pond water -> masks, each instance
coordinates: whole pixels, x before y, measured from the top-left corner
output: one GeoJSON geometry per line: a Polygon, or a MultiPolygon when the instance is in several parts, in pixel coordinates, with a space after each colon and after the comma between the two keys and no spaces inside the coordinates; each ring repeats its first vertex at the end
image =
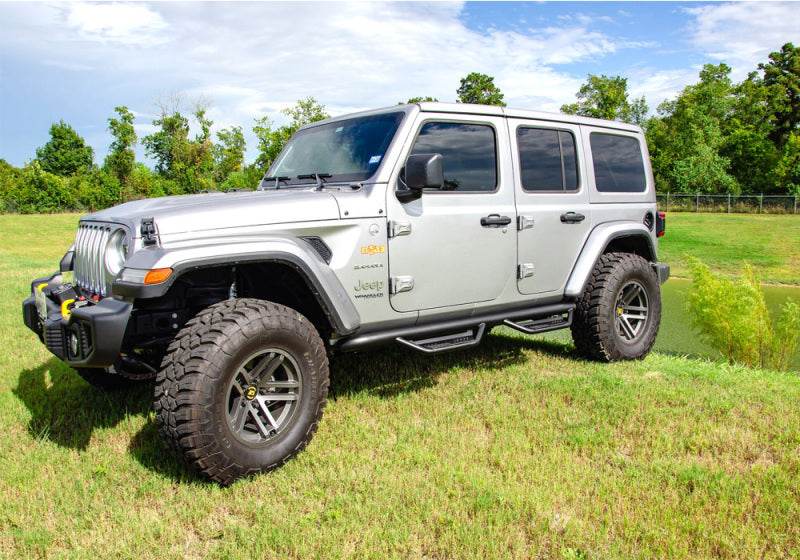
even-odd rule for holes
{"type": "MultiPolygon", "coordinates": [[[[722,355],[703,342],[691,325],[691,316],[686,310],[686,301],[691,285],[691,281],[673,278],[667,281],[662,287],[662,321],[654,349],[666,353],[722,359],[722,355]]],[[[774,318],[778,314],[780,306],[790,297],[796,302],[800,303],[800,287],[763,286],[766,302],[774,318]]],[[[553,340],[565,341],[570,340],[569,329],[545,334],[540,336],[553,340]]],[[[791,370],[800,371],[800,353],[795,355],[791,370]]]]}

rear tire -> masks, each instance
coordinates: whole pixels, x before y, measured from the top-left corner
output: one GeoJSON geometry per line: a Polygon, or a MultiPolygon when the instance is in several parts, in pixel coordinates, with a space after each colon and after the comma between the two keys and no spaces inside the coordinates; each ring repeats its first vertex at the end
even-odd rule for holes
{"type": "Polygon", "coordinates": [[[312,438],[321,419],[328,392],[328,361],[324,345],[314,326],[303,316],[291,308],[255,299],[234,299],[213,305],[188,322],[170,346],[156,380],[155,403],[156,420],[163,438],[175,455],[200,476],[227,486],[242,477],[275,469],[302,451],[312,438]]]}
{"type": "Polygon", "coordinates": [[[626,253],[606,253],[599,259],[581,298],[577,303],[574,320],[571,328],[574,342],[579,353],[590,359],[602,361],[634,360],[644,358],[652,348],[659,329],[661,314],[660,286],[655,272],[646,259],[638,255],[626,253]]]}

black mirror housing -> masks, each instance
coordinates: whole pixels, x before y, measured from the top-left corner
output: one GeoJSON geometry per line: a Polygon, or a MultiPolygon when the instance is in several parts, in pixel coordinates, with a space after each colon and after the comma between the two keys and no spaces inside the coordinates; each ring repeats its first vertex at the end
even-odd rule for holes
{"type": "Polygon", "coordinates": [[[419,199],[424,188],[440,188],[444,185],[443,170],[443,156],[437,152],[430,154],[418,154],[412,155],[408,158],[403,173],[405,180],[401,180],[395,192],[397,199],[404,203],[419,199]]]}
{"type": "Polygon", "coordinates": [[[406,185],[413,190],[420,190],[424,188],[441,188],[444,183],[443,170],[443,158],[441,154],[437,153],[431,154],[416,154],[409,157],[406,163],[406,185]]]}

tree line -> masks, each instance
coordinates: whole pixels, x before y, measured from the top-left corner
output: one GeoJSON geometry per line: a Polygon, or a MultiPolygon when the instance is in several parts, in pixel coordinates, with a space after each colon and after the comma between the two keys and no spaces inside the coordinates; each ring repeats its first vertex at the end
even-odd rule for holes
{"type": "MultiPolygon", "coordinates": [[[[730,80],[731,68],[724,64],[703,66],[698,83],[685,87],[674,99],[663,102],[651,117],[644,97],[630,99],[626,77],[590,74],[576,94],[576,102],[560,107],[564,113],[635,123],[645,130],[658,192],[800,194],[800,49],[788,42],[738,84],[730,80]]],[[[160,106],[160,113],[153,121],[157,131],[139,139],[134,129],[134,115],[126,106],[115,107],[115,116],[108,118],[108,129],[113,139],[103,164],[94,163],[94,152],[68,123],[60,121],[50,127],[50,140],[36,151],[36,157],[19,169],[0,159],[0,212],[36,213],[96,210],[134,199],[217,190],[252,189],[298,127],[329,117],[325,107],[310,96],[283,111],[290,123],[278,127],[266,116],[255,119],[252,128],[258,143],[258,156],[253,163],[244,164],[245,140],[241,125],[222,129],[212,138],[207,102],[197,102],[187,111],[176,98],[160,106]],[[152,169],[136,159],[134,149],[139,141],[154,164],[152,169]]],[[[505,106],[504,96],[491,77],[474,71],[462,79],[456,93],[458,102],[505,106]]],[[[406,102],[438,101],[431,97],[413,97],[406,102]]]]}

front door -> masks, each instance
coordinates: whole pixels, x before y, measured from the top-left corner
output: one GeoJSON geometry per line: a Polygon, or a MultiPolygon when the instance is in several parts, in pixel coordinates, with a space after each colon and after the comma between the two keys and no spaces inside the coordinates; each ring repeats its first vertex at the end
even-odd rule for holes
{"type": "Polygon", "coordinates": [[[407,155],[426,153],[442,153],[445,184],[441,189],[426,189],[419,199],[401,204],[389,189],[389,257],[391,304],[396,311],[412,311],[451,307],[496,299],[510,282],[514,281],[516,264],[515,213],[512,178],[501,171],[510,169],[507,128],[502,117],[459,115],[434,116],[420,115],[407,155]]]}

